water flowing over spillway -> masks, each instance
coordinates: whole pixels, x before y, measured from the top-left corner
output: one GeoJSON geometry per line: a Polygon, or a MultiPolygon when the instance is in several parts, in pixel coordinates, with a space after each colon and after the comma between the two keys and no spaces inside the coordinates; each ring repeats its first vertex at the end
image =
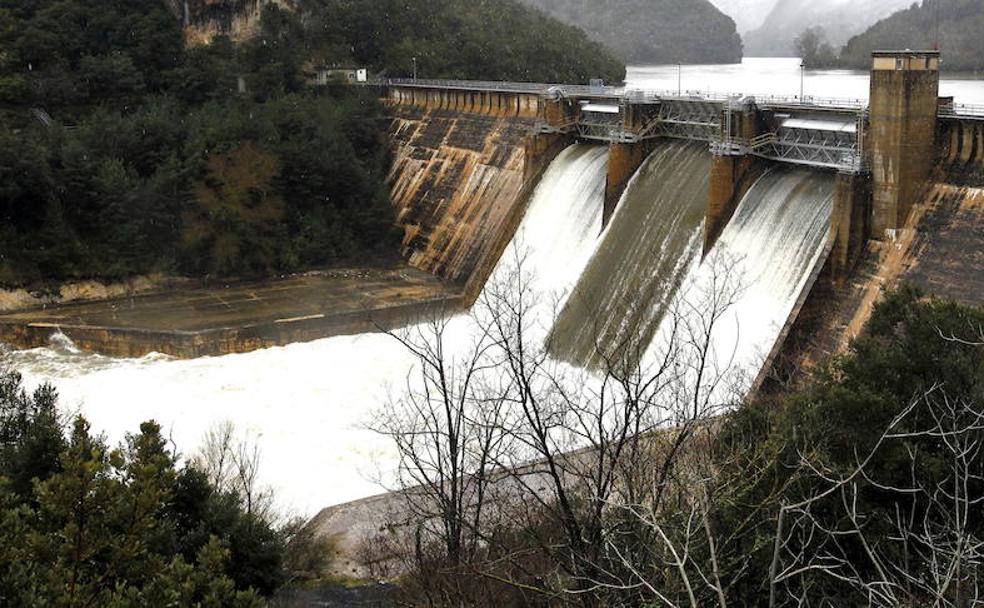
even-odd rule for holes
{"type": "MultiPolygon", "coordinates": [[[[337,503],[381,492],[374,478],[387,479],[395,458],[388,440],[364,429],[369,414],[392,394],[401,392],[416,361],[390,336],[369,334],[334,338],[242,354],[182,361],[159,356],[122,360],[81,353],[64,343],[47,348],[12,353],[12,362],[31,386],[48,380],[58,387],[66,410],[83,412],[97,432],[103,431],[114,444],[145,420],[156,419],[187,455],[199,445],[205,431],[216,422],[228,420],[257,437],[262,451],[261,474],[285,505],[307,513],[337,503]]],[[[604,147],[572,146],[563,152],[548,169],[530,201],[526,215],[494,275],[507,271],[520,254],[524,260],[524,271],[534,274],[537,289],[562,294],[576,279],[593,252],[600,231],[607,158],[604,147]]],[[[452,333],[467,333],[470,321],[465,315],[453,321],[452,333]]]]}
{"type": "Polygon", "coordinates": [[[627,187],[594,255],[582,274],[556,321],[551,336],[550,351],[559,357],[580,366],[595,363],[599,349],[608,358],[622,349],[650,342],[681,279],[700,252],[703,214],[706,206],[711,157],[705,145],[693,143],[664,142],[647,160],[627,187]]]}
{"type": "Polygon", "coordinates": [[[822,262],[833,206],[834,176],[802,169],[773,168],[760,178],[747,193],[710,254],[701,262],[693,264],[680,289],[673,313],[664,319],[650,350],[653,357],[664,351],[676,328],[678,338],[681,326],[688,337],[699,335],[709,328],[711,349],[710,364],[716,374],[730,377],[727,381],[732,393],[743,394],[773,347],[810,277],[822,262]]]}

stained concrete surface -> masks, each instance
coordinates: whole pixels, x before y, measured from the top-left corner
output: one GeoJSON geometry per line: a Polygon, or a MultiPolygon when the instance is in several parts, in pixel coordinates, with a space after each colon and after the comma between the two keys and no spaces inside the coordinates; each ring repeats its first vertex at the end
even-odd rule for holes
{"type": "Polygon", "coordinates": [[[63,305],[0,315],[0,341],[23,349],[44,345],[53,332],[61,330],[82,348],[116,356],[138,356],[152,352],[188,357],[235,352],[373,329],[375,324],[394,326],[409,323],[432,307],[456,308],[458,299],[456,288],[427,273],[403,266],[389,269],[358,269],[317,272],[277,280],[185,289],[113,300],[63,305]]]}

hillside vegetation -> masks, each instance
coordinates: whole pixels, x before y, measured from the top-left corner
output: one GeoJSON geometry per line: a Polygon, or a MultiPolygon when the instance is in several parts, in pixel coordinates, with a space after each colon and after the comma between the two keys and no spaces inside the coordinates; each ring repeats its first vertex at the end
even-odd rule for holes
{"type": "Polygon", "coordinates": [[[596,77],[619,83],[624,77],[624,65],[600,44],[590,41],[581,30],[558,22],[513,0],[317,0],[306,4],[311,13],[313,43],[324,58],[335,61],[348,59],[377,71],[404,76],[412,74],[412,58],[417,57],[419,77],[582,83],[596,77]]]}
{"type": "Polygon", "coordinates": [[[361,64],[397,75],[410,74],[411,56],[418,56],[421,76],[586,82],[590,77],[622,78],[623,66],[582,34],[511,2],[326,0],[307,4],[303,14],[266,5],[258,35],[239,45],[220,35],[207,46],[185,48],[181,22],[164,1],[0,0],[0,285],[19,285],[79,278],[115,278],[154,271],[200,276],[269,276],[317,266],[392,260],[399,254],[385,179],[389,165],[388,122],[370,94],[352,90],[311,91],[305,84],[305,65],[316,62],[361,64]]]}
{"type": "Polygon", "coordinates": [[[742,56],[742,43],[733,20],[705,0],[522,0],[527,3],[562,21],[582,28],[594,40],[601,42],[614,51],[625,61],[632,64],[698,63],[738,63],[742,56]]]}
{"type": "MultiPolygon", "coordinates": [[[[842,61],[845,65],[859,69],[868,67],[871,51],[882,49],[931,49],[936,41],[937,1],[927,0],[920,5],[916,4],[877,23],[862,34],[851,39],[842,52],[842,61]]],[[[950,71],[981,71],[984,67],[984,37],[980,36],[984,28],[984,4],[978,0],[949,0],[940,6],[940,17],[939,38],[943,54],[943,69],[950,71]]]]}

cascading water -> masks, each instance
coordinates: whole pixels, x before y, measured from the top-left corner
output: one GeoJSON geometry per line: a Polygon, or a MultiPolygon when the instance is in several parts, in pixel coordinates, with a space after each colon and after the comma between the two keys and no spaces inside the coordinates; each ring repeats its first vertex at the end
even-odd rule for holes
{"type": "Polygon", "coordinates": [[[833,206],[834,176],[802,169],[774,168],[760,178],[747,193],[710,254],[701,262],[694,263],[682,285],[672,315],[665,318],[650,349],[650,357],[665,352],[672,335],[679,340],[683,328],[684,339],[695,339],[710,327],[710,366],[715,375],[729,375],[728,394],[743,394],[771,350],[812,273],[822,261],[833,206]],[[714,324],[709,324],[712,310],[718,312],[714,324]]]}
{"type": "Polygon", "coordinates": [[[550,350],[555,356],[580,366],[596,363],[599,349],[608,357],[651,340],[679,283],[700,251],[703,217],[707,199],[711,157],[705,145],[666,141],[647,159],[628,186],[590,262],[581,276],[556,321],[550,337],[550,350]]]}
{"type": "MultiPolygon", "coordinates": [[[[140,422],[155,418],[181,447],[191,452],[211,425],[226,419],[258,438],[262,452],[262,473],[286,506],[308,513],[327,505],[370,495],[381,491],[374,479],[387,479],[395,459],[389,441],[363,429],[367,415],[393,392],[401,391],[416,361],[393,338],[381,334],[335,337],[249,353],[182,361],[154,355],[140,359],[120,360],[71,352],[69,348],[50,348],[12,353],[12,365],[23,373],[29,385],[51,382],[59,388],[65,408],[81,412],[114,443],[137,429],[140,422]]],[[[604,147],[573,146],[562,152],[548,169],[530,201],[526,215],[495,275],[505,271],[522,254],[524,272],[532,275],[538,291],[562,293],[569,288],[591,256],[600,230],[606,169],[606,151],[604,147]]],[[[469,317],[456,318],[449,329],[458,336],[469,331],[469,317]]]]}

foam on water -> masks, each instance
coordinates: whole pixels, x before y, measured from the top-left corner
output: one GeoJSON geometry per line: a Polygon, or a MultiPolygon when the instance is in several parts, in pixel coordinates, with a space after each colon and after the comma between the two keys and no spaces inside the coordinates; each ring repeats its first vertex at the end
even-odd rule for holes
{"type": "MultiPolygon", "coordinates": [[[[414,359],[391,337],[375,334],[339,337],[242,354],[183,361],[155,355],[137,359],[122,360],[81,353],[62,342],[59,347],[12,353],[13,363],[31,386],[48,381],[58,386],[65,408],[83,412],[95,428],[115,442],[149,418],[159,421],[181,449],[192,451],[212,424],[227,419],[257,437],[263,452],[262,473],[264,481],[275,488],[284,506],[309,514],[322,507],[381,492],[376,478],[386,479],[395,462],[389,441],[364,429],[368,414],[391,394],[402,390],[414,366],[414,359]]],[[[607,158],[605,148],[579,145],[568,148],[551,165],[531,199],[526,215],[495,276],[522,255],[525,270],[533,273],[536,289],[563,297],[590,258],[600,231],[607,158]]],[[[454,321],[452,341],[463,339],[470,327],[466,315],[454,321]]]]}
{"type": "Polygon", "coordinates": [[[704,211],[707,200],[711,157],[705,145],[672,141],[660,143],[629,183],[594,254],[557,319],[551,334],[550,349],[556,356],[580,365],[597,364],[598,350],[603,350],[606,359],[634,344],[644,344],[651,340],[679,283],[700,251],[704,211]]]}
{"type": "Polygon", "coordinates": [[[682,326],[687,336],[698,339],[706,329],[710,331],[711,366],[714,371],[731,376],[728,394],[744,392],[773,347],[807,282],[820,261],[830,224],[834,192],[834,176],[802,169],[774,168],[760,178],[747,193],[710,254],[702,261],[696,259],[681,287],[675,308],[677,315],[665,318],[650,349],[650,357],[665,351],[676,322],[678,334],[682,326]],[[719,317],[709,326],[710,309],[721,311],[719,317]]]}

